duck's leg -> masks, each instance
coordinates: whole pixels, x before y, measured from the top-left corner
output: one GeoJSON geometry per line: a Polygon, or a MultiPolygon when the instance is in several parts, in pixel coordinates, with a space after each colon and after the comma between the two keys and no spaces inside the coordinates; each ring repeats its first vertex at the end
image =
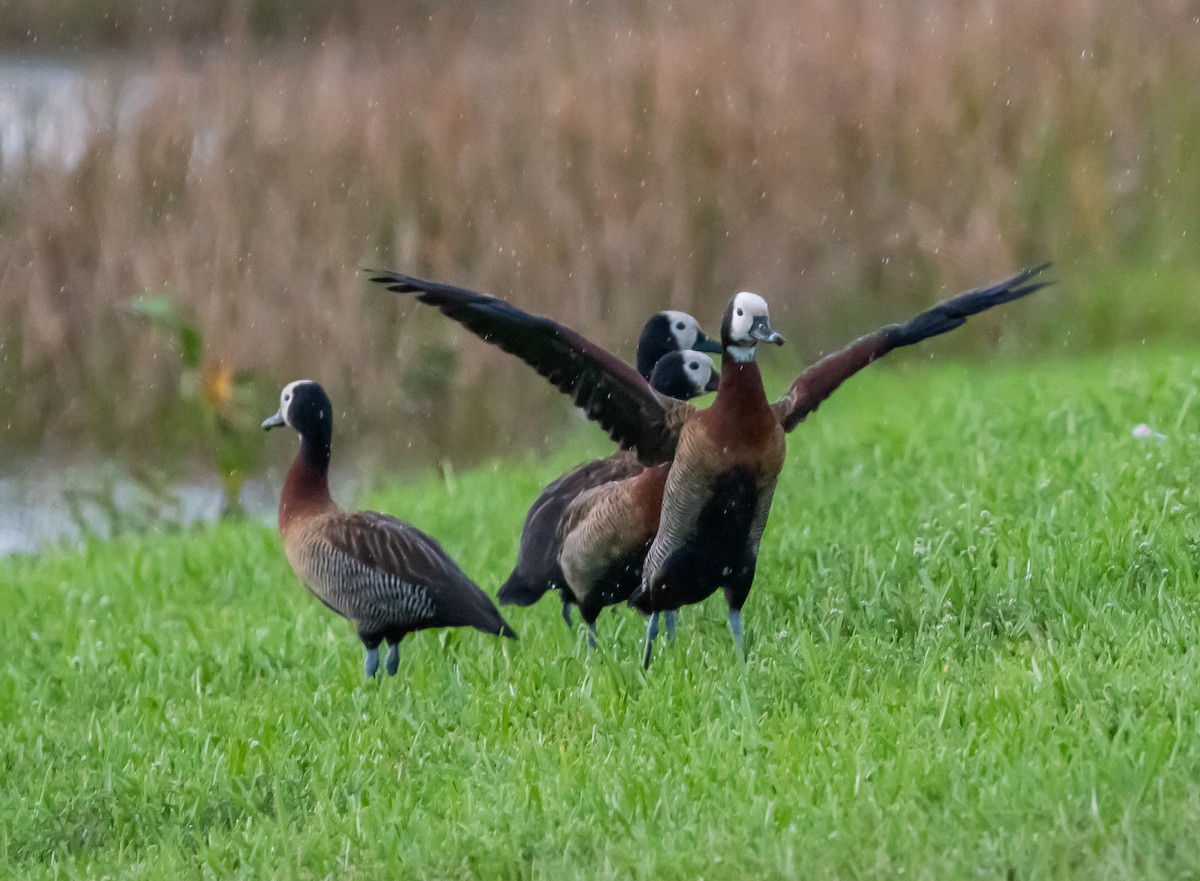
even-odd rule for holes
{"type": "Polygon", "coordinates": [[[739,659],[744,662],[746,659],[743,640],[743,630],[740,609],[730,607],[728,614],[728,619],[731,632],[739,659]]]}
{"type": "Polygon", "coordinates": [[[376,676],[379,665],[379,656],[377,645],[373,647],[370,646],[366,648],[364,663],[364,667],[365,679],[369,681],[376,676]]]}
{"type": "Polygon", "coordinates": [[[670,640],[674,640],[676,636],[676,623],[677,611],[669,611],[664,613],[664,622],[667,636],[670,640]]]}
{"type": "Polygon", "coordinates": [[[383,641],[386,634],[382,631],[364,630],[361,626],[358,630],[358,635],[365,648],[364,669],[365,679],[370,680],[376,676],[379,668],[379,658],[378,647],[383,641]]]}
{"type": "Polygon", "coordinates": [[[568,628],[573,628],[574,624],[571,611],[571,604],[564,599],[562,606],[562,617],[565,623],[568,628]]]}
{"type": "Polygon", "coordinates": [[[385,665],[386,672],[388,676],[395,676],[398,670],[399,656],[398,652],[399,640],[393,641],[389,641],[389,645],[385,665]]]}
{"type": "Polygon", "coordinates": [[[595,623],[603,607],[597,603],[591,594],[585,594],[582,599],[576,598],[580,616],[587,629],[587,642],[590,650],[595,650],[597,647],[595,623]]]}
{"type": "Polygon", "coordinates": [[[643,656],[643,665],[644,669],[648,669],[650,665],[653,643],[658,634],[659,624],[659,612],[655,611],[650,616],[648,621],[643,656]]]}
{"type": "Polygon", "coordinates": [[[744,663],[746,659],[743,636],[743,629],[741,611],[748,597],[755,575],[755,560],[751,558],[740,570],[738,575],[731,583],[726,585],[724,592],[728,607],[728,621],[738,657],[744,663]]]}

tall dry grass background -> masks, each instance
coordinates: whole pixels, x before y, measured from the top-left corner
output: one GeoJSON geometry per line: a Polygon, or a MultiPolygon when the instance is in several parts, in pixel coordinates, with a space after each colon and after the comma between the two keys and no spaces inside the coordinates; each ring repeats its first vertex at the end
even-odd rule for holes
{"type": "MultiPolygon", "coordinates": [[[[103,56],[85,54],[87,134],[77,162],[33,153],[0,169],[0,437],[7,449],[51,444],[146,451],[173,435],[162,419],[178,389],[178,360],[123,308],[138,293],[168,293],[197,317],[211,361],[260,370],[272,386],[305,375],[329,386],[349,432],[386,449],[476,455],[539,442],[566,412],[527,370],[368,285],[358,267],[389,266],[493,292],[563,320],[627,354],[647,313],[665,307],[689,309],[712,328],[728,295],[745,287],[765,293],[795,343],[773,358],[792,367],[882,321],[902,317],[954,289],[990,280],[1036,261],[1055,259],[1059,289],[946,343],[958,353],[993,347],[1001,320],[1019,354],[1191,339],[1200,328],[1200,99],[1200,4],[1179,0],[1137,5],[1088,0],[994,3],[780,0],[687,4],[501,2],[392,6],[363,0],[336,17],[317,15],[263,43],[245,4],[219,4],[221,33],[180,25],[149,50],[139,39],[103,56]]],[[[153,35],[154,25],[133,15],[112,33],[153,35]]],[[[68,45],[112,42],[81,37],[44,25],[68,45]]],[[[42,5],[15,3],[12,10],[36,17],[42,5]]]]}

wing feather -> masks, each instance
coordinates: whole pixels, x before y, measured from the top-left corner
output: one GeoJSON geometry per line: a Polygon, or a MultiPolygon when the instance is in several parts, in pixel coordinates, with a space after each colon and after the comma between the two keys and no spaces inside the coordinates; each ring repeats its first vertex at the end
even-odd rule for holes
{"type": "Polygon", "coordinates": [[[1025,271],[991,286],[966,292],[916,316],[904,325],[888,325],[862,337],[842,349],[827,356],[806,369],[793,383],[786,394],[771,407],[786,430],[790,431],[812,412],[847,379],[894,349],[909,346],[959,327],[971,316],[1008,302],[1022,298],[1046,286],[1048,282],[1031,281],[1051,264],[1047,263],[1025,271]]]}
{"type": "Polygon", "coordinates": [[[493,345],[522,359],[566,395],[592,420],[597,422],[623,449],[634,449],[644,465],[670,461],[674,454],[679,427],[693,409],[689,404],[659,394],[629,365],[575,331],[548,318],[532,315],[498,298],[389,271],[372,271],[371,280],[394,292],[412,294],[493,345]]]}
{"type": "Polygon", "coordinates": [[[372,512],[341,512],[323,527],[322,537],[336,555],[344,555],[376,574],[374,578],[359,577],[356,601],[368,608],[352,617],[380,621],[389,612],[403,618],[415,612],[428,623],[470,625],[496,633],[507,627],[490,599],[461,569],[435,539],[407,523],[389,515],[372,512]]]}

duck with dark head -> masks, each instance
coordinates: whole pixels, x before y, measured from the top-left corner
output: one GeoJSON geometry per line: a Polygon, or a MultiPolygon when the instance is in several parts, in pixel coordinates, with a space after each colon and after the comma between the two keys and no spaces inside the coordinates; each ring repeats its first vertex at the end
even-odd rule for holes
{"type": "Polygon", "coordinates": [[[454,562],[433,538],[394,517],[376,512],[343,512],[331,498],[327,477],[332,448],[333,410],[329,397],[317,382],[302,380],[289,383],[281,392],[279,410],[261,424],[264,429],[289,426],[300,436],[300,448],[286,476],[279,504],[279,526],[287,559],[305,586],[330,609],[355,623],[365,650],[365,674],[369,680],[379,667],[378,646],[386,640],[389,646],[385,669],[390,676],[398,671],[398,644],[408,633],[433,627],[469,626],[489,634],[517,638],[489,598],[454,562]]]}

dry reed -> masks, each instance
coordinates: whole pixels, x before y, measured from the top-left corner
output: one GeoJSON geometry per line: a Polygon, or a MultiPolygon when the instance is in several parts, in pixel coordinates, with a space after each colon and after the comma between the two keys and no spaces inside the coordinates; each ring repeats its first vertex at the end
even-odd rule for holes
{"type": "MultiPolygon", "coordinates": [[[[166,45],[151,57],[98,59],[88,66],[88,136],[75,165],[39,155],[0,171],[0,390],[9,443],[143,444],[176,392],[179,365],[121,307],[140,291],[167,292],[197,315],[211,359],[262,370],[277,383],[306,374],[325,382],[359,431],[388,446],[399,423],[404,445],[479,453],[537,441],[549,424],[530,412],[563,412],[523,369],[366,285],[358,267],[384,265],[488,290],[574,325],[625,352],[646,314],[666,306],[690,310],[711,327],[733,289],[761,290],[798,335],[795,364],[855,332],[929,303],[946,289],[987,281],[1037,259],[1058,259],[1060,279],[1092,283],[1126,262],[1197,277],[1193,227],[1200,186],[1194,143],[1200,131],[1200,20],[1194,3],[1110,4],[1095,0],[967,4],[936,0],[908,3],[756,0],[705,4],[446,4],[394,20],[383,3],[356,5],[357,27],[264,50],[242,40],[205,51],[166,45]]],[[[1104,303],[1076,287],[1018,321],[1042,344],[1060,343],[1066,319],[1083,345],[1200,327],[1168,301],[1143,307],[1136,291],[1110,290],[1104,303]]],[[[986,327],[957,346],[991,343],[986,327]]]]}

